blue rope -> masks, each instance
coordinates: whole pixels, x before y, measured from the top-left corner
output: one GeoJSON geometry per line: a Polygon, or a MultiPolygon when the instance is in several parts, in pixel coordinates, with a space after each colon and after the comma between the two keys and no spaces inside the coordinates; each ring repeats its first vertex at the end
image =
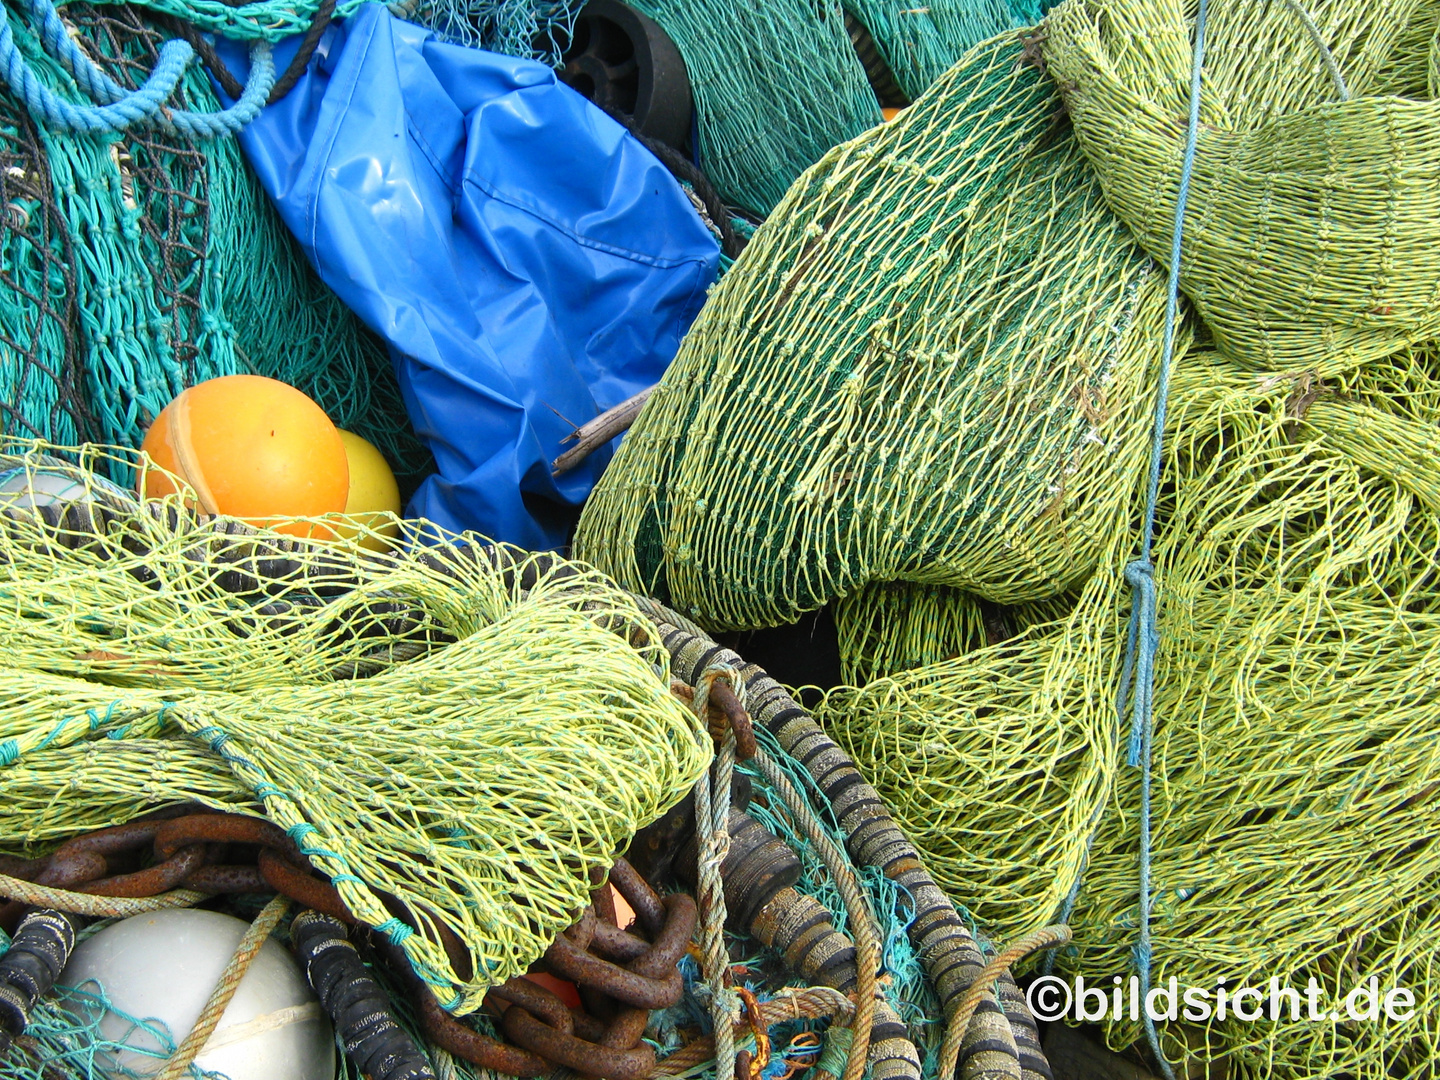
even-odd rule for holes
{"type": "MultiPolygon", "coordinates": [[[[1142,768],[1140,826],[1139,939],[1134,951],[1143,1001],[1148,995],[1151,983],[1152,950],[1150,932],[1151,892],[1151,811],[1154,662],[1159,643],[1154,572],[1152,555],[1177,317],[1184,220],[1197,146],[1207,0],[1199,0],[1195,29],[1186,140],[1173,227],[1163,351],[1156,402],[1141,556],[1126,565],[1125,576],[1133,591],[1132,610],[1117,709],[1122,723],[1133,678],[1132,719],[1128,752],[1128,765],[1142,768]]],[[[1163,1054],[1154,1021],[1145,1012],[1143,1022],[1148,1041],[1166,1080],[1174,1080],[1173,1071],[1163,1054]]]]}
{"type": "Polygon", "coordinates": [[[25,0],[25,10],[41,24],[41,44],[72,76],[81,91],[101,105],[74,105],[45,86],[27,63],[6,20],[0,19],[0,75],[39,122],[51,130],[85,133],[109,133],[123,131],[139,123],[153,121],[161,127],[200,139],[211,139],[235,134],[259,114],[276,79],[270,44],[259,40],[251,46],[251,71],[242,97],[230,108],[214,114],[164,109],[164,103],[172,96],[194,53],[189,44],[178,39],[164,42],[156,66],[141,88],[127,91],[96,66],[72,40],[51,0],[25,0]]]}

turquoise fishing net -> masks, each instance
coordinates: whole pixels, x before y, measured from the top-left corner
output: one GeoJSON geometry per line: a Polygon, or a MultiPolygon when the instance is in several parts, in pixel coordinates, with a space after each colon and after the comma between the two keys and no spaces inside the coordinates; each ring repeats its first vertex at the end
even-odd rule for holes
{"type": "MultiPolygon", "coordinates": [[[[313,273],[230,138],[201,143],[153,128],[101,135],[53,133],[37,127],[14,97],[0,93],[0,212],[6,227],[0,235],[0,433],[73,445],[81,440],[137,447],[150,421],[179,391],[206,379],[245,371],[281,379],[313,396],[339,426],[355,431],[379,446],[404,483],[429,471],[429,459],[410,431],[384,347],[313,273]]],[[[135,87],[153,70],[159,44],[171,36],[138,8],[74,4],[63,9],[77,41],[124,85],[135,87]]],[[[23,17],[7,8],[10,25],[23,56],[47,85],[80,101],[72,80],[46,52],[23,17]]],[[[220,108],[202,67],[189,69],[171,104],[205,112],[220,108]]]]}
{"type": "Polygon", "coordinates": [[[905,96],[913,101],[975,45],[1006,30],[1031,26],[1037,23],[1052,4],[1045,0],[900,0],[847,0],[846,9],[864,25],[905,96]]]}

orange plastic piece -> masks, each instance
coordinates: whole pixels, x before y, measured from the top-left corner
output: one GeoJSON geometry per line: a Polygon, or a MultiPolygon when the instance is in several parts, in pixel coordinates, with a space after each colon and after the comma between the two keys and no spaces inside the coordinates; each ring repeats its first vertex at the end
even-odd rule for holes
{"type": "MultiPolygon", "coordinates": [[[[181,393],[159,414],[141,446],[156,464],[180,477],[195,491],[201,511],[228,515],[294,535],[334,538],[328,528],[294,519],[344,511],[349,491],[349,471],[345,447],[336,428],[319,405],[297,389],[275,380],[249,374],[211,379],[181,393]]],[[[146,472],[144,496],[156,498],[175,493],[176,487],[162,473],[146,472]]]]}

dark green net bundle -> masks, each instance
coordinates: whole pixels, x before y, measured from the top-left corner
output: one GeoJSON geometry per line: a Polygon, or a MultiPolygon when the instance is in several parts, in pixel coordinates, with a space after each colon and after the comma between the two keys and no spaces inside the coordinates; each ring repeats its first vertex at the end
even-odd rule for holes
{"type": "Polygon", "coordinates": [[[1162,277],[1108,210],[1065,124],[1059,96],[1012,38],[979,49],[898,119],[834,150],[801,178],[713,295],[586,507],[575,550],[631,588],[661,597],[705,625],[726,629],[783,624],[876,580],[954,586],[1006,604],[1045,599],[1088,577],[1129,491],[1121,481],[1145,449],[1145,376],[1157,359],[1164,302],[1162,277]]]}

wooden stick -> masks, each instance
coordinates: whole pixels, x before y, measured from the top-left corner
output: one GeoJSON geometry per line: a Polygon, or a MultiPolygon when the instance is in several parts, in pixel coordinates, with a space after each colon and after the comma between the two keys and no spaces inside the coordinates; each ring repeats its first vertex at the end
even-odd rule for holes
{"type": "Polygon", "coordinates": [[[635,421],[655,387],[651,386],[601,414],[576,430],[563,441],[576,441],[576,445],[563,453],[552,462],[552,475],[558,476],[574,468],[594,451],[630,427],[635,421]]]}

